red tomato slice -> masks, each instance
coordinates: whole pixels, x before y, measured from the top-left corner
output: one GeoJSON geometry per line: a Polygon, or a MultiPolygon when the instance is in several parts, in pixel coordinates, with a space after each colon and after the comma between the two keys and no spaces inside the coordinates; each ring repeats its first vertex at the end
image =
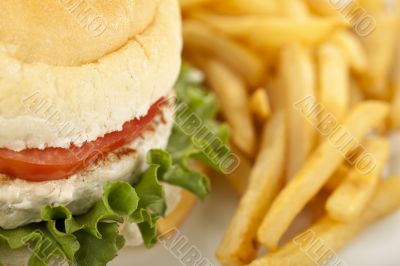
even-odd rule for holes
{"type": "Polygon", "coordinates": [[[69,149],[59,148],[47,148],[43,150],[35,149],[28,149],[18,152],[7,149],[0,149],[0,172],[9,176],[30,181],[45,181],[63,179],[68,177],[88,166],[96,160],[110,152],[115,150],[131,142],[150,126],[153,119],[160,111],[160,107],[162,99],[151,106],[146,116],[128,122],[123,125],[122,131],[109,133],[91,142],[86,143],[80,147],[73,146],[69,149]]]}

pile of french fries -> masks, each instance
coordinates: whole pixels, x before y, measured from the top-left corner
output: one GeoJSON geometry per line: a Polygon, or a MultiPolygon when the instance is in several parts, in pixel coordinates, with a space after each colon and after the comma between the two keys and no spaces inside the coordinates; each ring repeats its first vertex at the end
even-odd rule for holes
{"type": "Polygon", "coordinates": [[[180,0],[183,14],[184,58],[204,72],[206,83],[215,93],[219,101],[222,115],[231,128],[232,149],[241,158],[241,166],[226,178],[241,195],[241,201],[217,251],[217,256],[222,265],[321,265],[327,261],[338,259],[337,253],[368,225],[400,208],[400,177],[382,178],[390,153],[389,134],[400,128],[400,15],[400,1],[369,0],[349,1],[305,0],[180,0]],[[297,219],[308,207],[314,212],[312,225],[292,235],[288,233],[297,219]],[[324,243],[325,252],[317,253],[309,248],[317,240],[324,243]],[[262,245],[268,249],[267,255],[259,255],[262,245]],[[345,8],[336,6],[334,2],[349,5],[345,8]],[[373,28],[367,32],[365,21],[373,28]]]}

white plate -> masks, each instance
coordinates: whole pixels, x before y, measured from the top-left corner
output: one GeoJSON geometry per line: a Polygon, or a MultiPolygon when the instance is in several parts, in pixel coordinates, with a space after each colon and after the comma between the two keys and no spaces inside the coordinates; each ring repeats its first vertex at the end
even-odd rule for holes
{"type": "MultiPolygon", "coordinates": [[[[213,191],[209,199],[203,204],[199,203],[181,228],[179,233],[181,237],[186,237],[189,243],[183,247],[183,252],[166,248],[161,244],[149,250],[142,248],[125,248],[115,260],[109,265],[116,266],[175,266],[179,265],[186,266],[192,266],[193,264],[182,262],[182,253],[189,248],[195,248],[201,253],[203,257],[209,260],[211,264],[201,266],[219,265],[214,256],[215,250],[229,221],[232,216],[238,202],[238,198],[228,187],[217,180],[214,184],[213,191]]],[[[400,212],[399,212],[371,226],[361,235],[356,239],[346,248],[339,253],[340,260],[349,266],[400,266],[400,212]]],[[[400,149],[397,145],[392,147],[394,154],[391,165],[391,174],[400,174],[400,156],[400,149]]],[[[400,143],[400,138],[393,142],[400,143]]]]}

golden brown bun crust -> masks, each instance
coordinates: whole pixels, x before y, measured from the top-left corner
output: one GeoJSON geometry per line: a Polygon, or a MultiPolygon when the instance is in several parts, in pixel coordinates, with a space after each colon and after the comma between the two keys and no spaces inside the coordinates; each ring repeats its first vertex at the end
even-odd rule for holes
{"type": "Polygon", "coordinates": [[[40,1],[10,0],[0,0],[0,148],[6,148],[18,151],[28,148],[62,147],[67,149],[72,144],[79,146],[88,141],[92,141],[111,132],[121,130],[124,123],[146,114],[152,104],[169,93],[175,82],[180,69],[182,44],[180,11],[177,0],[112,0],[44,0],[40,1]],[[98,36],[91,36],[85,23],[77,23],[76,14],[62,7],[81,2],[94,7],[99,16],[104,18],[107,28],[98,36]]]}
{"type": "Polygon", "coordinates": [[[95,61],[107,54],[120,48],[136,35],[142,32],[153,22],[161,0],[43,0],[37,1],[15,0],[1,0],[0,5],[0,40],[8,49],[9,55],[27,63],[40,62],[52,65],[74,66],[95,61]]]}

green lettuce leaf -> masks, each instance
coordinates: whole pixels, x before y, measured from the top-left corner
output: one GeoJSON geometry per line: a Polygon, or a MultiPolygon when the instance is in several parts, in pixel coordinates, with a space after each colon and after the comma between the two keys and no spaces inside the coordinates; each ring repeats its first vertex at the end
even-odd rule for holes
{"type": "Polygon", "coordinates": [[[177,186],[184,188],[196,195],[201,199],[205,199],[205,198],[209,193],[210,183],[207,177],[199,172],[196,172],[190,169],[187,165],[183,164],[173,163],[172,160],[171,155],[167,152],[163,150],[151,150],[148,155],[148,163],[152,165],[159,165],[158,176],[159,180],[177,186]]]}
{"type": "Polygon", "coordinates": [[[101,201],[97,202],[95,206],[87,213],[76,218],[76,221],[81,224],[83,229],[95,237],[101,238],[101,234],[97,227],[100,221],[113,221],[121,223],[123,222],[125,216],[129,216],[137,209],[139,198],[134,188],[129,184],[125,182],[114,182],[106,185],[104,189],[104,193],[101,201]]]}
{"type": "Polygon", "coordinates": [[[6,230],[0,229],[0,243],[7,246],[12,249],[18,249],[26,247],[33,253],[29,260],[29,266],[47,266],[50,260],[59,259],[63,261],[67,261],[66,253],[62,251],[61,247],[51,234],[47,230],[44,224],[43,223],[39,224],[34,224],[12,230],[6,230]]]}
{"type": "Polygon", "coordinates": [[[176,173],[192,173],[190,165],[190,160],[195,160],[200,161],[218,171],[223,172],[230,171],[229,167],[224,164],[232,155],[227,144],[229,138],[227,125],[217,123],[216,118],[218,111],[218,107],[214,95],[201,86],[201,80],[196,73],[188,65],[184,65],[182,69],[180,77],[176,85],[176,91],[177,95],[175,104],[176,108],[175,124],[168,144],[167,150],[172,157],[173,163],[182,168],[176,170],[176,173]]]}
{"type": "Polygon", "coordinates": [[[66,260],[69,264],[86,265],[105,265],[117,255],[117,251],[122,247],[124,242],[123,237],[119,235],[117,223],[123,222],[125,217],[133,214],[137,209],[139,198],[134,188],[129,184],[125,182],[113,182],[107,184],[104,188],[103,196],[90,211],[83,215],[74,217],[68,209],[62,206],[54,207],[46,206],[41,209],[41,217],[44,222],[37,224],[33,224],[12,230],[6,230],[0,229],[0,240],[10,248],[15,249],[26,247],[30,248],[33,254],[29,261],[29,266],[48,265],[50,260],[57,257],[66,260]]]}
{"type": "Polygon", "coordinates": [[[159,166],[154,164],[149,164],[149,167],[145,173],[141,176],[140,181],[135,187],[136,190],[140,199],[138,208],[129,218],[130,222],[138,224],[140,231],[146,247],[150,247],[156,243],[157,237],[157,231],[156,224],[157,220],[165,214],[166,208],[166,203],[164,197],[164,193],[161,185],[159,182],[158,172],[159,166]]]}
{"type": "Polygon", "coordinates": [[[124,240],[118,231],[118,225],[128,218],[129,222],[138,224],[145,246],[150,247],[156,243],[157,237],[157,230],[156,226],[158,219],[164,216],[167,207],[161,182],[167,183],[184,188],[196,195],[201,199],[205,199],[210,191],[210,181],[204,174],[193,170],[192,161],[200,161],[217,170],[221,170],[221,162],[229,153],[229,149],[225,144],[228,138],[226,126],[221,126],[214,121],[218,110],[214,97],[200,86],[200,75],[187,66],[183,66],[181,75],[176,85],[176,119],[166,151],[162,150],[151,150],[147,156],[148,169],[137,178],[136,184],[129,184],[125,182],[115,182],[109,183],[104,187],[103,196],[87,213],[78,216],[72,215],[69,209],[64,206],[44,206],[41,211],[41,218],[43,222],[31,224],[11,230],[4,230],[0,228],[0,248],[13,249],[28,248],[32,253],[29,262],[29,266],[47,266],[50,261],[58,260],[71,265],[85,265],[103,266],[115,257],[124,244],[124,240]]]}
{"type": "Polygon", "coordinates": [[[112,223],[99,223],[97,229],[102,237],[98,238],[89,233],[85,231],[78,231],[76,236],[81,246],[79,250],[76,255],[76,264],[80,265],[103,266],[116,257],[117,253],[124,245],[124,238],[119,234],[118,229],[118,224],[114,222],[112,223]]]}

